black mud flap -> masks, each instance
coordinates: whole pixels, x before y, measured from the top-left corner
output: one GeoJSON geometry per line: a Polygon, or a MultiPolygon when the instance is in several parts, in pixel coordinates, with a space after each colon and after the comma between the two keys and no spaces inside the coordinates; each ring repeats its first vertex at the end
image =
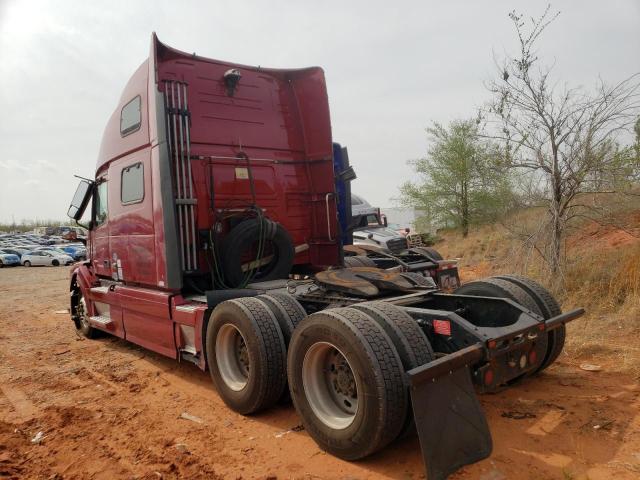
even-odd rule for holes
{"type": "Polygon", "coordinates": [[[428,480],[438,480],[445,479],[462,466],[473,463],[488,457],[492,450],[492,440],[486,418],[473,388],[469,366],[482,357],[482,346],[472,346],[408,372],[411,384],[411,398],[415,421],[428,480]]]}

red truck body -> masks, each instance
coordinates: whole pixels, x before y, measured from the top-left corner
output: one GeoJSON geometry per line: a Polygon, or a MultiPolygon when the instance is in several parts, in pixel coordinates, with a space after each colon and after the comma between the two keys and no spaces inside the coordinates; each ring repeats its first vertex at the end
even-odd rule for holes
{"type": "Polygon", "coordinates": [[[559,304],[544,287],[522,276],[502,275],[464,285],[449,295],[438,288],[458,286],[457,268],[431,248],[411,249],[394,255],[362,246],[351,246],[353,257],[345,257],[338,224],[337,189],[343,218],[349,209],[347,184],[355,177],[344,150],[332,143],[328,101],[322,69],[279,70],[245,66],[198,57],[166,47],[153,34],[149,58],[135,71],[106,127],[97,164],[95,180],[82,179],[67,214],[78,222],[91,201],[91,221],[88,227],[89,259],[72,270],[70,287],[71,315],[78,333],[91,339],[100,329],[169,357],[191,361],[209,372],[221,398],[235,411],[246,415],[267,408],[289,395],[307,431],[324,450],[351,461],[372,454],[416,427],[429,479],[440,480],[464,465],[489,456],[492,446],[488,425],[473,389],[492,391],[541,371],[556,360],[563,349],[566,323],[584,314],[583,308],[562,313],[559,304]]]}
{"type": "Polygon", "coordinates": [[[149,58],[134,72],[105,128],[96,169],[96,192],[93,204],[95,221],[88,235],[89,261],[74,270],[71,284],[81,288],[95,326],[174,359],[184,349],[195,355],[203,369],[202,321],[206,303],[191,303],[185,299],[187,281],[212,274],[206,244],[208,233],[225,213],[256,202],[267,217],[285,227],[296,248],[294,264],[299,269],[318,269],[340,263],[340,250],[337,229],[330,118],[324,74],[319,67],[290,70],[243,66],[180,52],[159,42],[154,33],[149,58]],[[165,114],[165,105],[187,111],[190,130],[188,171],[176,171],[176,137],[178,133],[165,114]],[[192,184],[193,225],[185,212],[183,218],[177,200],[185,175],[192,184]],[[124,192],[132,168],[141,184],[141,192],[124,192]],[[238,71],[241,76],[231,95],[225,82],[225,72],[238,71]],[[193,264],[186,272],[179,249],[187,247],[194,254],[193,264]]]}

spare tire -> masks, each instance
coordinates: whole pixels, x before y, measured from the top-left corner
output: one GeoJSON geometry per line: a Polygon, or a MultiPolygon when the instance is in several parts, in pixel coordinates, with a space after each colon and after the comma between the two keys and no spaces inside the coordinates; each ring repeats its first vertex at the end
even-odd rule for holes
{"type": "Polygon", "coordinates": [[[244,286],[249,281],[264,281],[287,278],[291,270],[295,254],[293,242],[289,234],[280,224],[267,219],[251,218],[240,223],[230,230],[223,242],[221,256],[221,261],[226,285],[232,288],[244,286]],[[253,275],[249,276],[247,272],[243,270],[243,263],[249,263],[255,261],[257,241],[262,233],[265,243],[262,258],[273,257],[264,265],[258,266],[253,275]]]}

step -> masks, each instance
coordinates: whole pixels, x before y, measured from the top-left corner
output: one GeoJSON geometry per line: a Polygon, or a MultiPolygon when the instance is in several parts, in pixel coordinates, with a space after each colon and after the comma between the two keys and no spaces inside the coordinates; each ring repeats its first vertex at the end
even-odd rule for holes
{"type": "Polygon", "coordinates": [[[108,293],[109,289],[109,287],[105,286],[97,286],[99,287],[94,287],[90,288],[90,292],[93,293],[99,293],[104,294],[108,293]]]}
{"type": "Polygon", "coordinates": [[[193,303],[189,304],[177,305],[174,310],[180,311],[187,312],[191,313],[198,309],[203,307],[202,304],[197,304],[193,303]]]}
{"type": "Polygon", "coordinates": [[[99,328],[107,328],[111,325],[113,324],[109,316],[103,315],[99,315],[97,316],[93,316],[89,317],[89,323],[99,328]]]}

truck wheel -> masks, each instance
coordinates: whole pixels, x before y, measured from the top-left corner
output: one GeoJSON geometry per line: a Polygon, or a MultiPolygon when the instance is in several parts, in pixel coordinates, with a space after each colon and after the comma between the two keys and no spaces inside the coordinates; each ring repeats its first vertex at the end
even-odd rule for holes
{"type": "Polygon", "coordinates": [[[211,377],[223,401],[233,410],[242,414],[250,414],[271,406],[280,398],[286,383],[286,347],[282,333],[275,317],[269,308],[261,301],[251,297],[223,301],[215,307],[207,328],[206,341],[207,360],[211,377]]]}
{"type": "MultiPolygon", "coordinates": [[[[519,286],[500,278],[492,277],[478,281],[474,281],[466,284],[457,289],[454,293],[464,295],[483,296],[510,299],[521,305],[533,313],[544,318],[542,312],[535,301],[528,292],[519,286]]],[[[513,383],[525,377],[536,373],[542,365],[548,349],[548,338],[544,336],[540,336],[536,342],[534,347],[535,355],[535,369],[528,372],[516,378],[508,383],[513,383]]]]}
{"type": "MultiPolygon", "coordinates": [[[[435,359],[435,355],[428,339],[415,320],[401,308],[386,302],[367,302],[351,306],[366,313],[379,324],[392,341],[401,359],[404,370],[407,371],[430,362],[435,359]]],[[[412,408],[409,404],[404,426],[398,437],[404,437],[413,430],[414,425],[412,408]]]]}
{"type": "Polygon", "coordinates": [[[434,353],[427,337],[414,319],[401,308],[386,302],[365,302],[351,306],[366,313],[379,324],[392,341],[402,361],[403,366],[406,371],[429,362],[435,359],[434,353]]]}
{"type": "Polygon", "coordinates": [[[99,331],[92,327],[89,322],[89,315],[87,305],[82,293],[78,288],[77,293],[77,302],[75,305],[75,317],[74,321],[77,333],[82,336],[89,339],[94,339],[99,335],[99,331]]]}
{"type": "Polygon", "coordinates": [[[363,312],[350,308],[342,308],[319,312],[306,317],[296,329],[290,343],[288,355],[288,376],[292,400],[307,431],[321,448],[343,459],[354,460],[367,456],[382,448],[395,439],[400,432],[406,417],[408,405],[408,389],[400,357],[391,341],[379,325],[363,312]]]}
{"type": "Polygon", "coordinates": [[[436,262],[443,260],[442,256],[438,251],[431,247],[413,247],[412,250],[425,256],[431,260],[436,262]]]}
{"type": "Polygon", "coordinates": [[[284,337],[285,345],[288,345],[295,328],[306,316],[306,312],[297,300],[290,295],[283,293],[268,293],[254,297],[263,302],[271,311],[277,320],[284,337]]]}
{"type": "Polygon", "coordinates": [[[27,260],[22,264],[26,267],[30,267],[31,266],[31,262],[27,260]]]}
{"type": "MultiPolygon", "coordinates": [[[[254,297],[263,302],[271,311],[277,320],[284,337],[285,347],[288,347],[293,332],[296,327],[306,316],[306,312],[299,302],[289,294],[281,293],[269,293],[254,297]]],[[[291,400],[288,387],[285,385],[283,393],[280,399],[281,403],[289,404],[291,400]]]]}
{"type": "MultiPolygon", "coordinates": [[[[527,291],[537,304],[545,319],[551,318],[562,313],[560,305],[550,292],[540,284],[526,277],[518,275],[503,275],[499,277],[518,285],[523,289],[527,291]]],[[[547,333],[548,334],[548,346],[547,353],[538,371],[543,370],[555,361],[561,353],[564,346],[566,335],[566,328],[564,325],[547,333]]]]}
{"type": "Polygon", "coordinates": [[[345,267],[376,267],[375,262],[369,258],[365,256],[348,256],[344,258],[344,263],[345,267]]]}

